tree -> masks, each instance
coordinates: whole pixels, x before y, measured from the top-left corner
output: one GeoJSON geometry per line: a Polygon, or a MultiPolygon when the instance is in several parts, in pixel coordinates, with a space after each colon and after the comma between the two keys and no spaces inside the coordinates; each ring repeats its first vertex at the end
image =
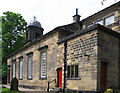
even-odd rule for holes
{"type": "Polygon", "coordinates": [[[3,13],[5,15],[3,16],[2,17],[2,45],[3,49],[2,50],[2,54],[3,58],[2,59],[4,60],[6,56],[7,56],[12,52],[21,47],[22,47],[25,41],[25,37],[24,39],[25,35],[24,36],[25,32],[25,29],[27,24],[26,22],[21,15],[17,13],[18,14],[11,12],[8,11],[3,13]]]}
{"type": "Polygon", "coordinates": [[[25,29],[27,25],[27,23],[21,15],[21,14],[11,12],[8,11],[3,13],[4,15],[5,16],[1,16],[1,21],[2,25],[1,28],[2,26],[1,32],[2,30],[2,64],[3,70],[2,68],[3,77],[6,77],[7,75],[7,67],[6,69],[7,64],[5,63],[7,63],[6,58],[9,54],[16,50],[24,45],[25,41],[25,29]]]}

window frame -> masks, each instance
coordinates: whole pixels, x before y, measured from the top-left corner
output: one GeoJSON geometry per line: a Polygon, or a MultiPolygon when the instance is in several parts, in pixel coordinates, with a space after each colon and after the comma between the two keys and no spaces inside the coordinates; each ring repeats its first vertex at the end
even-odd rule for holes
{"type": "Polygon", "coordinates": [[[97,21],[94,23],[96,24],[104,25],[104,19],[101,19],[97,21]],[[103,21],[103,24],[98,23],[100,22],[103,21]]]}
{"type": "Polygon", "coordinates": [[[19,58],[19,80],[22,80],[23,79],[23,58],[19,58]],[[22,63],[22,68],[20,67],[21,65],[21,61],[22,63]],[[21,77],[20,76],[21,73],[21,77]],[[21,71],[22,71],[22,72],[21,72],[21,71]]]}
{"type": "Polygon", "coordinates": [[[32,80],[33,78],[32,74],[33,76],[32,71],[33,73],[33,52],[27,55],[27,78],[28,80],[32,80]],[[30,72],[29,71],[29,58],[32,58],[32,62],[31,71],[31,76],[32,77],[28,76],[30,72]]]}
{"type": "MultiPolygon", "coordinates": [[[[89,28],[93,25],[98,23],[97,22],[104,20],[103,21],[103,26],[108,26],[115,23],[115,14],[113,13],[111,13],[105,16],[100,17],[100,19],[96,20],[93,21],[88,23],[86,26],[88,28],[89,28]],[[106,25],[106,24],[105,20],[110,17],[113,16],[114,16],[114,22],[110,24],[106,25]]],[[[100,23],[100,25],[101,25],[101,24],[100,23]]]]}
{"type": "Polygon", "coordinates": [[[12,78],[16,77],[16,64],[16,60],[13,60],[12,63],[12,78]],[[13,71],[13,67],[15,67],[14,73],[13,71]],[[14,64],[15,66],[13,66],[14,64]]]}
{"type": "Polygon", "coordinates": [[[73,65],[71,65],[70,68],[71,71],[70,72],[71,75],[69,76],[72,78],[74,78],[75,70],[75,66],[73,65]]]}
{"type": "Polygon", "coordinates": [[[104,18],[104,26],[107,26],[113,24],[115,21],[115,15],[113,14],[111,15],[110,15],[104,18]],[[106,19],[110,18],[111,17],[113,16],[114,17],[114,21],[111,23],[106,25],[106,19]]]}
{"type": "Polygon", "coordinates": [[[78,65],[75,65],[75,68],[74,69],[75,69],[75,78],[77,78],[79,75],[78,65]],[[76,66],[77,66],[77,72],[76,72],[76,66]],[[77,74],[76,74],[77,73],[77,74]],[[77,75],[77,76],[76,76],[77,75]]]}
{"type": "Polygon", "coordinates": [[[40,71],[39,75],[39,79],[47,79],[47,50],[45,49],[41,51],[40,52],[40,66],[39,73],[40,71]],[[46,71],[45,69],[45,77],[42,77],[41,75],[42,71],[41,68],[42,70],[41,59],[41,54],[45,52],[46,53],[46,57],[45,61],[46,59],[45,67],[46,71]]]}
{"type": "Polygon", "coordinates": [[[76,80],[80,80],[79,73],[79,65],[77,64],[73,64],[75,65],[68,65],[67,68],[67,78],[66,79],[76,80]],[[77,74],[77,78],[76,75],[76,71],[75,73],[76,69],[76,65],[78,69],[77,72],[78,70],[77,74]],[[74,70],[73,74],[75,75],[72,75],[72,66],[74,70]],[[70,70],[68,72],[68,66],[70,70]],[[70,72],[70,73],[69,74],[69,72],[70,72]]]}
{"type": "Polygon", "coordinates": [[[71,66],[67,66],[67,78],[71,77],[70,76],[70,70],[71,72],[70,67],[71,66]]]}

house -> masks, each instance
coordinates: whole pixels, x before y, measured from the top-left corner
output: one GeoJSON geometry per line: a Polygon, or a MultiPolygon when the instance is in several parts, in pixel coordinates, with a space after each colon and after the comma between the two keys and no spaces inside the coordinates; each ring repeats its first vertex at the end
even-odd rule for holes
{"type": "Polygon", "coordinates": [[[26,29],[26,42],[24,46],[16,51],[12,53],[7,57],[8,71],[8,85],[15,76],[19,81],[19,87],[26,87],[31,88],[38,89],[42,91],[47,91],[49,81],[49,88],[64,88],[73,90],[86,91],[96,91],[101,90],[107,88],[111,86],[116,90],[120,90],[120,2],[118,2],[80,21],[80,17],[76,9],[76,15],[73,16],[73,23],[62,26],[57,27],[51,31],[44,35],[43,34],[44,29],[42,27],[39,21],[35,20],[37,19],[32,20],[26,29]]]}

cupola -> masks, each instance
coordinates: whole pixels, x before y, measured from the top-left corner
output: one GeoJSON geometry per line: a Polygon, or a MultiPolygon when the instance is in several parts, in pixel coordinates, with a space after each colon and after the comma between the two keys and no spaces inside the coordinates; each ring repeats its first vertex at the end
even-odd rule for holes
{"type": "Polygon", "coordinates": [[[34,40],[43,35],[43,32],[44,30],[41,25],[39,21],[36,20],[36,17],[34,17],[34,19],[29,22],[28,25],[27,29],[26,30],[26,42],[30,42],[34,40]]]}
{"type": "Polygon", "coordinates": [[[42,28],[42,27],[39,21],[36,20],[36,17],[34,17],[34,20],[31,20],[28,25],[29,26],[35,26],[41,28],[42,28]]]}

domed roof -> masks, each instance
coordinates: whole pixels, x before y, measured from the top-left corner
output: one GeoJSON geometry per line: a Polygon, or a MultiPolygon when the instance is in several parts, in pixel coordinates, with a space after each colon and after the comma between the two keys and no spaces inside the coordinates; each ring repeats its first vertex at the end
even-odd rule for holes
{"type": "Polygon", "coordinates": [[[35,26],[41,28],[42,28],[42,27],[39,21],[35,20],[37,19],[35,17],[34,20],[31,20],[28,25],[29,26],[35,26]]]}

